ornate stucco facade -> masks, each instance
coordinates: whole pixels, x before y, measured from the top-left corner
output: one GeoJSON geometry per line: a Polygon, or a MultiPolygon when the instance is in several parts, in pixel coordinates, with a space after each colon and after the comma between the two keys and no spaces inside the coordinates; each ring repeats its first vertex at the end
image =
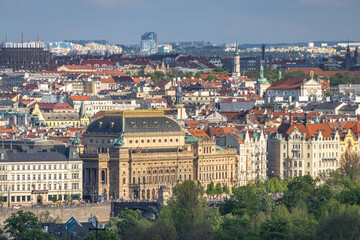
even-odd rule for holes
{"type": "Polygon", "coordinates": [[[284,178],[289,177],[302,176],[308,174],[315,178],[318,177],[326,176],[340,167],[340,137],[338,133],[333,131],[332,130],[329,125],[322,123],[306,124],[298,123],[292,123],[290,120],[290,123],[282,123],[277,132],[271,135],[268,140],[268,170],[269,177],[279,177],[284,178]]]}
{"type": "Polygon", "coordinates": [[[67,149],[64,153],[47,150],[39,152],[33,149],[28,149],[28,146],[21,150],[13,150],[2,148],[0,150],[0,193],[4,198],[4,205],[7,206],[19,205],[24,206],[34,205],[53,204],[53,195],[61,202],[69,196],[73,199],[80,199],[82,196],[82,163],[75,148],[67,149]]]}
{"type": "Polygon", "coordinates": [[[258,133],[254,132],[250,135],[248,131],[244,133],[229,133],[226,137],[226,145],[228,146],[235,147],[238,151],[239,160],[237,166],[236,171],[237,185],[243,186],[249,183],[253,183],[257,180],[266,180],[267,155],[267,140],[263,132],[258,133]]]}
{"type": "Polygon", "coordinates": [[[165,185],[169,187],[175,186],[177,181],[192,180],[198,180],[205,186],[212,181],[216,183],[226,184],[230,189],[235,183],[235,167],[237,158],[235,149],[222,149],[216,146],[215,141],[200,141],[195,138],[189,138],[181,126],[174,120],[165,116],[162,111],[138,111],[107,112],[104,117],[91,123],[84,134],[84,145],[81,156],[84,163],[84,198],[91,199],[92,197],[133,199],[137,198],[144,199],[157,199],[159,187],[165,185]]]}

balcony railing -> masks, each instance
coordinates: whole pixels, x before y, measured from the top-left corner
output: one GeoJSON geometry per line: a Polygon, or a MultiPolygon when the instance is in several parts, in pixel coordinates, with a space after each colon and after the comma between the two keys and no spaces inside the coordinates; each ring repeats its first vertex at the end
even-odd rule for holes
{"type": "Polygon", "coordinates": [[[322,157],[323,160],[337,160],[337,157],[335,156],[330,156],[326,157],[322,157]]]}

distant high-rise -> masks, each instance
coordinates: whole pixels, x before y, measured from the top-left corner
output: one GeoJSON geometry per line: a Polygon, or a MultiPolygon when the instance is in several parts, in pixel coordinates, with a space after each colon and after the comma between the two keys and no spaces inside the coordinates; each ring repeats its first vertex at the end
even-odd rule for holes
{"type": "Polygon", "coordinates": [[[140,50],[142,55],[148,55],[157,53],[157,34],[154,32],[145,32],[141,37],[140,50]]]}
{"type": "Polygon", "coordinates": [[[157,34],[154,32],[148,32],[144,33],[141,37],[141,40],[151,40],[155,41],[156,44],[157,42],[157,34]]]}
{"type": "Polygon", "coordinates": [[[4,42],[0,47],[0,67],[11,68],[16,71],[21,70],[36,71],[43,70],[47,70],[49,62],[50,54],[44,42],[30,42],[22,43],[4,42]]]}

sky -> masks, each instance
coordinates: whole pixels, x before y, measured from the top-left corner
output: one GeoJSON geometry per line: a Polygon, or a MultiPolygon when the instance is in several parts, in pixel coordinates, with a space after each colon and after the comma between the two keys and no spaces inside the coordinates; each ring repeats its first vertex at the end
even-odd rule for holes
{"type": "Polygon", "coordinates": [[[227,43],[236,41],[241,44],[250,43],[271,43],[288,42],[286,43],[317,41],[360,40],[360,32],[357,28],[360,0],[194,0],[0,0],[0,41],[4,41],[6,34],[8,41],[20,41],[22,31],[26,40],[37,40],[37,32],[41,41],[62,41],[66,39],[76,40],[103,39],[115,44],[138,44],[141,36],[144,32],[153,31],[158,34],[158,42],[183,41],[208,41],[216,43],[227,43]]]}

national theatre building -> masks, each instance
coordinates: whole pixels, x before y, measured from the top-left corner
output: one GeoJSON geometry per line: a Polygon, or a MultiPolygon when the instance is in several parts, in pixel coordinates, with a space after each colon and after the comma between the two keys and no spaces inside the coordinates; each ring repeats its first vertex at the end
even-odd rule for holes
{"type": "Polygon", "coordinates": [[[215,140],[205,141],[191,135],[186,135],[185,131],[177,121],[164,115],[163,111],[153,110],[135,110],[133,111],[108,112],[101,118],[91,123],[83,135],[83,145],[80,150],[83,166],[83,193],[84,199],[145,199],[157,199],[160,187],[165,186],[172,188],[178,181],[191,180],[200,181],[205,188],[210,182],[219,183],[223,186],[227,185],[230,189],[236,182],[235,172],[237,161],[236,149],[224,149],[217,146],[215,140]]]}

